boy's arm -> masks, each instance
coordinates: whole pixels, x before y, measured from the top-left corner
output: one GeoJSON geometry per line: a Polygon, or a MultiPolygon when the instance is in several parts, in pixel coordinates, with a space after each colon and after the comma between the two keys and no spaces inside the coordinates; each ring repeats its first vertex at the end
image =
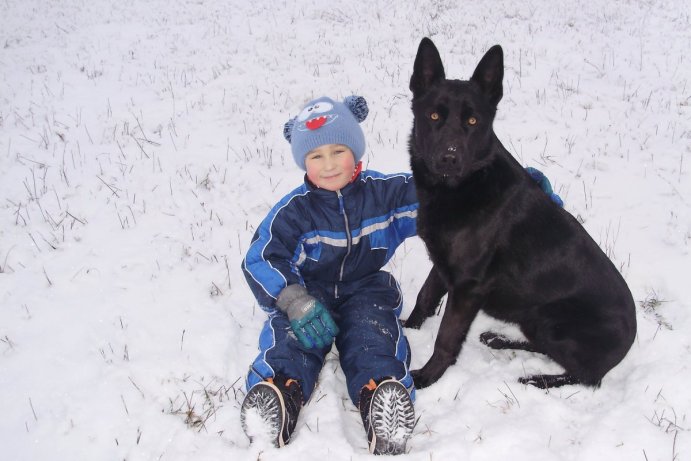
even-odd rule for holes
{"type": "Polygon", "coordinates": [[[285,214],[281,213],[282,208],[279,203],[262,222],[253,237],[252,242],[242,263],[242,269],[249,286],[262,309],[268,312],[274,312],[276,308],[276,300],[281,292],[286,286],[294,284],[302,284],[302,279],[294,263],[294,257],[300,233],[299,226],[287,222],[285,214]]]}
{"type": "Polygon", "coordinates": [[[549,196],[551,200],[559,206],[563,208],[564,204],[560,196],[554,192],[550,182],[546,176],[540,171],[535,168],[531,167],[526,167],[525,170],[537,184],[538,184],[545,194],[549,196]]]}
{"type": "Polygon", "coordinates": [[[411,173],[401,173],[396,175],[392,175],[396,180],[388,182],[389,186],[387,192],[389,202],[394,208],[394,219],[393,224],[396,230],[396,234],[399,241],[394,245],[396,246],[404,240],[417,235],[416,224],[417,212],[419,205],[413,177],[411,173]]]}
{"type": "Polygon", "coordinates": [[[290,212],[280,213],[286,206],[279,203],[268,215],[257,230],[243,263],[242,268],[248,283],[262,309],[270,313],[281,311],[288,316],[292,330],[304,348],[320,348],[329,347],[338,333],[338,329],[327,308],[320,302],[308,294],[295,263],[295,256],[301,234],[300,217],[290,212]]]}

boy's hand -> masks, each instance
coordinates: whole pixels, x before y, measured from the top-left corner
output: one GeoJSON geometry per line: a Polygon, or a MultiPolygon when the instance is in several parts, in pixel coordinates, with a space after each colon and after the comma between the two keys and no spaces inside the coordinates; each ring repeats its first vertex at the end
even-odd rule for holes
{"type": "Polygon", "coordinates": [[[564,204],[560,196],[553,192],[553,190],[549,180],[542,172],[534,168],[530,167],[526,167],[525,170],[531,177],[541,188],[545,194],[549,196],[551,200],[559,206],[563,208],[564,204]]]}
{"type": "Polygon", "coordinates": [[[320,348],[330,345],[334,338],[338,333],[338,329],[328,311],[323,304],[312,298],[311,305],[302,317],[295,319],[290,319],[290,314],[289,317],[291,326],[298,339],[304,347],[309,348],[315,347],[320,348]]]}
{"type": "Polygon", "coordinates": [[[330,345],[339,331],[328,310],[321,302],[308,294],[305,288],[299,285],[290,285],[283,290],[279,296],[276,303],[279,309],[286,313],[290,321],[291,328],[302,345],[309,349],[316,347],[321,348],[330,345]]]}

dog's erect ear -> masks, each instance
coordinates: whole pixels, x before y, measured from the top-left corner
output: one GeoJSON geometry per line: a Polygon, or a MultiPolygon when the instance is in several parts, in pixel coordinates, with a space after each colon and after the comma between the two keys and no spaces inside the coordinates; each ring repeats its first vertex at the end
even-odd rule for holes
{"type": "Polygon", "coordinates": [[[503,90],[502,83],[504,70],[503,57],[503,51],[500,45],[495,45],[486,52],[475,70],[471,80],[478,84],[494,106],[498,104],[503,95],[503,90]]]}
{"type": "Polygon", "coordinates": [[[415,97],[422,95],[431,86],[438,81],[445,79],[445,74],[443,65],[438,51],[434,44],[429,38],[426,37],[421,40],[414,64],[414,70],[410,82],[410,89],[415,97]]]}

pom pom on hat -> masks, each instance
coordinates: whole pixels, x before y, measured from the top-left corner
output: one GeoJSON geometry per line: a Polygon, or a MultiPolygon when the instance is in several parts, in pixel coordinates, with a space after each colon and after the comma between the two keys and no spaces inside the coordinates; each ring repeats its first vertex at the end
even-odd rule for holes
{"type": "Polygon", "coordinates": [[[296,117],[294,117],[284,124],[283,133],[285,139],[290,143],[291,141],[293,127],[295,123],[296,119],[296,117]]]}
{"type": "Polygon", "coordinates": [[[344,99],[344,104],[348,107],[359,122],[361,122],[365,120],[369,112],[369,109],[365,98],[361,96],[354,96],[349,96],[344,99]]]}
{"type": "Polygon", "coordinates": [[[286,140],[290,142],[294,160],[301,169],[305,170],[305,157],[312,150],[322,145],[329,144],[341,144],[350,148],[354,155],[357,164],[365,153],[365,143],[364,134],[359,123],[365,120],[368,114],[368,106],[364,97],[352,95],[345,98],[343,102],[338,102],[326,97],[316,99],[307,103],[298,115],[284,124],[283,133],[286,140]]]}

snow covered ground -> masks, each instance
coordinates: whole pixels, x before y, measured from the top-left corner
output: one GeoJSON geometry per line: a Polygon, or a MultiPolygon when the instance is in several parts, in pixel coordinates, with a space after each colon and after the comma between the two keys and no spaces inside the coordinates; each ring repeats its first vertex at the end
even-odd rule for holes
{"type": "MultiPolygon", "coordinates": [[[[485,50],[497,42],[505,48],[505,90],[494,129],[522,164],[544,170],[567,205],[623,273],[638,304],[638,336],[627,358],[606,376],[600,390],[570,386],[546,392],[516,383],[525,372],[559,370],[552,362],[536,354],[491,351],[478,342],[478,334],[489,326],[512,333],[515,329],[482,315],[476,322],[457,364],[436,384],[417,393],[418,424],[404,460],[691,460],[691,287],[689,283],[691,226],[691,65],[686,53],[691,44],[688,3],[680,0],[579,0],[458,2],[447,0],[405,2],[177,0],[167,1],[3,0],[0,4],[0,453],[3,460],[288,460],[359,460],[369,457],[359,415],[349,402],[336,355],[330,354],[314,396],[302,413],[293,443],[281,450],[248,444],[238,421],[246,370],[256,353],[256,339],[264,318],[238,269],[254,230],[272,204],[302,180],[282,135],[282,124],[313,96],[362,94],[369,101],[367,166],[385,172],[408,171],[407,138],[411,123],[408,83],[419,39],[427,35],[436,42],[450,77],[468,78],[485,50]]],[[[389,267],[404,288],[406,318],[430,266],[423,245],[415,238],[402,247],[389,267]]],[[[429,358],[440,319],[435,316],[418,331],[409,331],[415,369],[429,358]]]]}

